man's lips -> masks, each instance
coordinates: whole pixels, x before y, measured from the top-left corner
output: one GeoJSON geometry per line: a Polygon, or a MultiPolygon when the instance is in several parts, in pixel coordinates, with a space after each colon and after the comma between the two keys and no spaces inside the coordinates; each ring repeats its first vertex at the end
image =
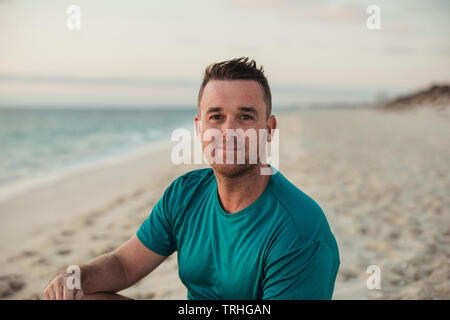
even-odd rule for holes
{"type": "Polygon", "coordinates": [[[232,147],[222,146],[218,146],[217,148],[219,149],[232,151],[243,150],[243,148],[241,147],[238,148],[237,146],[232,147]]]}

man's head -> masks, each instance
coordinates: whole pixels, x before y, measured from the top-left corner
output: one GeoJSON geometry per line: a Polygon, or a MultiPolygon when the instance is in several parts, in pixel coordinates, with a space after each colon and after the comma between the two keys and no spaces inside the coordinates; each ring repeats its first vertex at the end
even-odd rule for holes
{"type": "Polygon", "coordinates": [[[261,87],[266,108],[266,115],[268,120],[271,113],[272,103],[271,91],[266,77],[264,74],[264,70],[262,66],[258,68],[255,61],[245,57],[243,57],[211,64],[206,68],[203,76],[203,80],[198,95],[198,111],[200,115],[200,105],[204,90],[208,82],[216,80],[248,80],[257,82],[261,87]]]}
{"type": "MultiPolygon", "coordinates": [[[[276,128],[276,119],[271,114],[271,95],[269,86],[262,67],[258,68],[255,61],[244,58],[239,58],[209,65],[206,69],[198,97],[198,114],[195,121],[201,121],[201,128],[197,132],[202,138],[208,129],[220,130],[222,141],[214,141],[215,145],[224,146],[220,149],[223,153],[223,164],[211,163],[216,172],[229,177],[239,176],[258,165],[260,161],[259,154],[259,148],[265,148],[265,144],[257,146],[258,156],[257,163],[249,163],[249,136],[243,137],[240,141],[236,136],[232,136],[226,131],[241,129],[245,131],[252,129],[257,134],[256,144],[259,140],[259,129],[267,129],[267,141],[271,141],[272,130],[276,128]],[[237,155],[241,149],[245,152],[245,164],[237,164],[237,155]],[[226,164],[226,152],[234,154],[234,164],[226,164]],[[233,140],[237,150],[226,149],[226,142],[233,140]],[[245,144],[239,142],[245,141],[245,144]]],[[[212,142],[202,140],[203,151],[212,142]]]]}

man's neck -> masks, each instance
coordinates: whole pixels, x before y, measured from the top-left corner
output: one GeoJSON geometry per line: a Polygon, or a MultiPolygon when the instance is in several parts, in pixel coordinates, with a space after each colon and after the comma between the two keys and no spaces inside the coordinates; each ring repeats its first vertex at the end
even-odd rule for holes
{"type": "Polygon", "coordinates": [[[271,175],[261,175],[260,167],[269,167],[266,165],[259,165],[253,167],[242,175],[235,177],[228,177],[215,172],[217,183],[219,200],[224,210],[229,213],[235,213],[245,208],[257,200],[264,191],[270,179],[271,175]]]}

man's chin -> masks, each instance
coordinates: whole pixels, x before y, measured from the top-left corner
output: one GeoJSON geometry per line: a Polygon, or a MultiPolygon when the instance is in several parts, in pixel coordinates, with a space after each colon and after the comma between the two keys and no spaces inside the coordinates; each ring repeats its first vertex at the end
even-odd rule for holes
{"type": "Polygon", "coordinates": [[[211,164],[211,166],[214,170],[217,173],[230,178],[241,176],[247,173],[256,166],[258,165],[256,164],[211,164]]]}

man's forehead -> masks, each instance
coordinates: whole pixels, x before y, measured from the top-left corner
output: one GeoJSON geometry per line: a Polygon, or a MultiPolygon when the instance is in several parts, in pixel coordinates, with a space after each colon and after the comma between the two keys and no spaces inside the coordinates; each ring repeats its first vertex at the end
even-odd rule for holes
{"type": "Polygon", "coordinates": [[[251,106],[256,108],[260,105],[263,106],[264,104],[262,89],[258,82],[253,80],[213,80],[208,82],[203,91],[202,98],[200,102],[201,109],[212,107],[221,107],[225,108],[228,106],[251,106]]]}

